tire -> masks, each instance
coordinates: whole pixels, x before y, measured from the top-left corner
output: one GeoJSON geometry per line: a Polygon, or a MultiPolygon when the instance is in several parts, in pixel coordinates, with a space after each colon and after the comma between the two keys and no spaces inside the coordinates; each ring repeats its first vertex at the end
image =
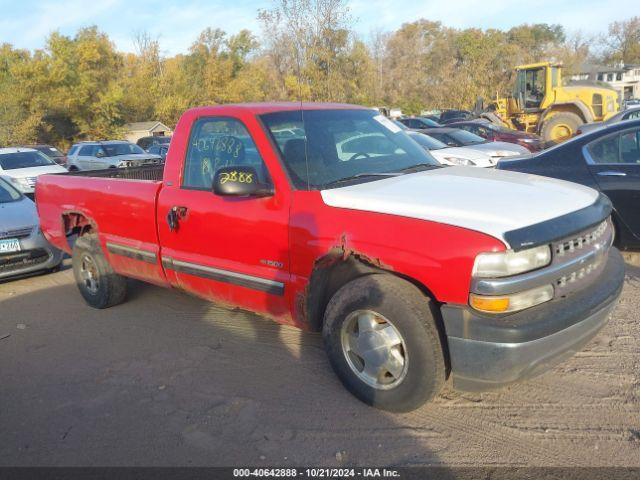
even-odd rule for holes
{"type": "Polygon", "coordinates": [[[344,385],[352,394],[365,403],[380,409],[397,412],[406,412],[416,409],[437,395],[443,387],[446,375],[445,359],[439,332],[435,322],[435,305],[413,285],[392,275],[382,274],[373,274],[355,279],[341,287],[330,300],[324,316],[323,337],[327,354],[334,370],[344,385]],[[402,343],[387,349],[372,348],[380,338],[393,339],[388,344],[396,344],[399,338],[390,334],[387,323],[396,330],[402,343]],[[393,359],[391,371],[381,367],[373,377],[367,374],[367,365],[374,369],[381,358],[393,359]],[[375,322],[372,330],[367,327],[373,318],[375,322]],[[367,355],[374,360],[370,362],[363,360],[367,355]],[[367,332],[360,343],[361,331],[367,332]],[[361,321],[365,328],[361,330],[361,321]]]}
{"type": "Polygon", "coordinates": [[[557,113],[547,120],[545,120],[541,129],[541,136],[545,142],[553,142],[558,143],[574,136],[579,126],[585,124],[579,115],[569,112],[563,112],[561,113],[557,113]]]}
{"type": "Polygon", "coordinates": [[[68,168],[68,171],[72,172],[79,171],[79,168],[78,167],[74,165],[70,165],[68,168]]]}
{"type": "Polygon", "coordinates": [[[109,308],[125,301],[127,288],[126,278],[115,273],[104,256],[96,234],[86,234],[77,239],[73,248],[72,263],[75,280],[81,294],[88,305],[97,309],[109,308]]]}

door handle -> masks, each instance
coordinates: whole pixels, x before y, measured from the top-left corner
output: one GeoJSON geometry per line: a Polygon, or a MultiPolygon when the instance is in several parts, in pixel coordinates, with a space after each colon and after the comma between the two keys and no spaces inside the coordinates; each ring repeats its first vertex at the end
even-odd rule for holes
{"type": "Polygon", "coordinates": [[[177,206],[173,206],[169,211],[167,215],[167,221],[170,231],[177,231],[179,227],[179,220],[186,218],[187,208],[185,207],[177,206]]]}
{"type": "Polygon", "coordinates": [[[615,171],[604,171],[596,173],[601,176],[618,176],[623,177],[621,176],[626,176],[626,174],[625,172],[615,171]]]}

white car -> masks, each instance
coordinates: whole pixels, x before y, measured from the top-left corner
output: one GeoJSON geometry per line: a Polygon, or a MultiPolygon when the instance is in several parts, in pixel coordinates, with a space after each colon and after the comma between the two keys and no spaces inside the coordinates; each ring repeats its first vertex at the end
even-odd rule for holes
{"type": "Polygon", "coordinates": [[[494,164],[503,158],[526,155],[532,153],[526,148],[517,144],[497,141],[492,142],[470,132],[458,128],[445,127],[431,128],[420,131],[452,147],[463,147],[475,150],[488,155],[493,158],[494,164]]]}
{"type": "Polygon", "coordinates": [[[0,174],[22,193],[31,195],[35,192],[36,177],[43,174],[62,173],[67,171],[65,168],[55,163],[51,158],[32,148],[0,148],[0,174]]]}
{"type": "Polygon", "coordinates": [[[145,152],[141,147],[130,142],[113,140],[115,141],[108,141],[84,142],[76,144],[70,149],[67,155],[67,166],[70,171],[85,170],[98,170],[112,168],[116,168],[135,167],[149,165],[159,165],[165,163],[160,155],[145,152]]]}
{"type": "Polygon", "coordinates": [[[429,152],[439,162],[444,165],[459,165],[474,166],[486,168],[495,166],[496,162],[490,155],[468,147],[450,147],[444,143],[426,134],[413,131],[407,131],[406,133],[423,148],[429,152]]]}

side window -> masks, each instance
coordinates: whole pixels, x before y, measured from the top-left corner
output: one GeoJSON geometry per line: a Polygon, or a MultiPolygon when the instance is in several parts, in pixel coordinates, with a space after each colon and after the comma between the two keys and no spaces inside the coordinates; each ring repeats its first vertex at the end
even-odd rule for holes
{"type": "Polygon", "coordinates": [[[620,135],[614,135],[592,143],[588,147],[589,152],[592,159],[595,164],[614,164],[619,163],[619,143],[620,135]]]}
{"type": "Polygon", "coordinates": [[[627,164],[640,164],[640,150],[639,146],[640,134],[640,130],[634,130],[621,134],[620,139],[620,162],[627,164]]]}
{"type": "Polygon", "coordinates": [[[251,166],[255,168],[259,179],[266,184],[271,183],[267,170],[249,133],[241,122],[235,119],[223,118],[204,118],[195,122],[192,128],[187,155],[184,166],[182,186],[186,188],[210,190],[215,173],[220,167],[237,166],[251,166]]]}
{"type": "Polygon", "coordinates": [[[94,147],[90,145],[84,145],[86,146],[82,146],[79,152],[79,155],[82,156],[93,156],[93,153],[94,147]]]}
{"type": "Polygon", "coordinates": [[[637,110],[633,110],[627,114],[624,118],[627,119],[635,119],[640,118],[640,109],[635,109],[637,110]]]}

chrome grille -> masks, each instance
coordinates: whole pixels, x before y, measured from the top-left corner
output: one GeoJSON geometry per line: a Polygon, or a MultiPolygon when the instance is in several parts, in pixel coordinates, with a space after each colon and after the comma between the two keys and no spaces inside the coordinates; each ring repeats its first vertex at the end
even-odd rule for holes
{"type": "Polygon", "coordinates": [[[36,183],[36,177],[25,177],[24,179],[27,183],[29,187],[35,187],[36,183]]]}
{"type": "Polygon", "coordinates": [[[570,264],[575,264],[575,268],[555,281],[556,295],[565,295],[582,288],[594,278],[604,265],[613,240],[613,228],[610,218],[596,226],[573,237],[558,242],[553,245],[554,258],[552,262],[557,265],[570,264]]]}
{"type": "Polygon", "coordinates": [[[15,238],[21,238],[25,237],[30,236],[36,226],[30,226],[28,227],[22,227],[15,229],[3,231],[0,231],[0,239],[15,238]]]}
{"type": "Polygon", "coordinates": [[[588,247],[596,242],[600,239],[607,233],[609,222],[606,220],[601,223],[595,229],[576,237],[555,245],[555,254],[561,257],[564,256],[568,253],[572,253],[577,250],[581,250],[586,247],[588,247]]]}

